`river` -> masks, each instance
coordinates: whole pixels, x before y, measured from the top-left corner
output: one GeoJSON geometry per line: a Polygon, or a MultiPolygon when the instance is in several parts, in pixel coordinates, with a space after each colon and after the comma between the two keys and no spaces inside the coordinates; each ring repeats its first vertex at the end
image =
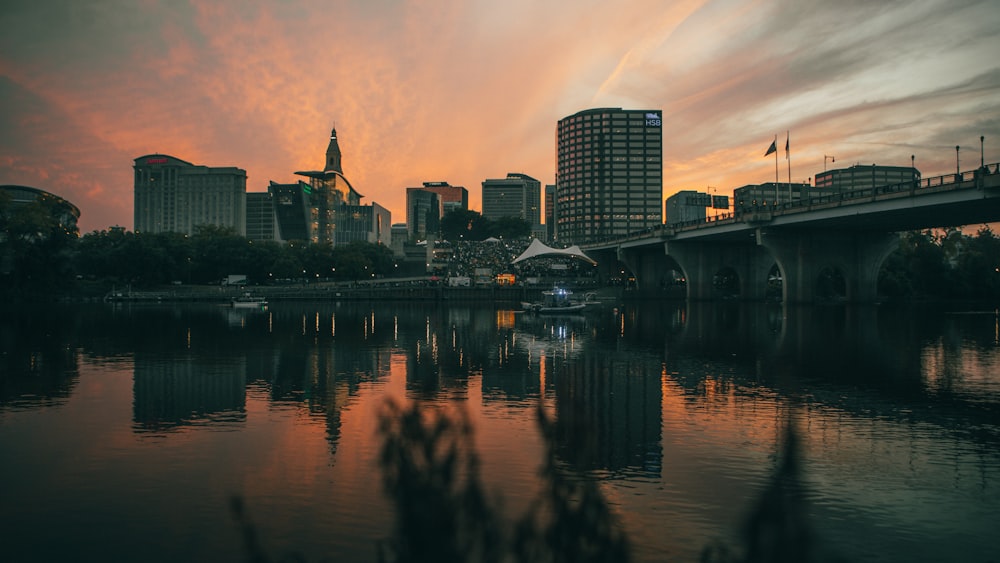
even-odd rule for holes
{"type": "MultiPolygon", "coordinates": [[[[795,436],[798,492],[792,530],[805,529],[816,560],[879,562],[998,561],[996,523],[1000,521],[1000,322],[996,308],[954,310],[938,307],[812,307],[654,302],[607,305],[577,316],[535,316],[490,303],[278,302],[265,309],[239,310],[215,304],[180,305],[102,304],[3,306],[0,335],[0,561],[242,561],[247,559],[245,529],[253,529],[259,549],[275,560],[299,557],[309,561],[375,561],[394,541],[397,506],[386,493],[381,453],[391,405],[420,404],[422,411],[469,422],[468,450],[479,464],[461,475],[478,477],[500,534],[509,539],[514,527],[546,497],[546,452],[553,452],[554,473],[597,492],[634,561],[697,561],[706,549],[738,555],[753,543],[742,535],[786,459],[786,428],[795,436]],[[543,437],[538,413],[557,424],[553,439],[543,437]],[[246,519],[238,523],[231,505],[239,499],[246,519]]],[[[416,513],[435,523],[440,516],[419,506],[416,513]]]]}

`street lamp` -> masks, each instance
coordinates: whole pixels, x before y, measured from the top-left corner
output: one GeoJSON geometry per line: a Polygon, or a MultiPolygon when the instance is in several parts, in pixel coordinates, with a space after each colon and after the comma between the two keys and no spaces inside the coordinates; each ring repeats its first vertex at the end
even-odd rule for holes
{"type": "Polygon", "coordinates": [[[828,159],[831,163],[835,163],[835,158],[834,156],[830,156],[824,155],[824,171],[826,171],[826,165],[828,159]]]}
{"type": "Polygon", "coordinates": [[[956,148],[956,182],[960,181],[960,179],[961,171],[960,173],[959,154],[960,146],[956,144],[955,150],[956,148]]]}
{"type": "Polygon", "coordinates": [[[981,135],[980,139],[981,143],[981,168],[985,168],[984,151],[984,141],[985,137],[981,135]]]}

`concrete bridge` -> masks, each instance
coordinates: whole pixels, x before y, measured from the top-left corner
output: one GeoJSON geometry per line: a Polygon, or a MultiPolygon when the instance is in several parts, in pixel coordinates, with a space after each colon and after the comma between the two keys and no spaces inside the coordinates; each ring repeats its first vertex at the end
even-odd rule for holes
{"type": "Polygon", "coordinates": [[[747,300],[781,299],[785,303],[811,303],[837,292],[848,302],[872,302],[876,300],[878,274],[884,260],[897,248],[901,231],[983,224],[1000,221],[1000,164],[990,164],[977,170],[929,178],[914,182],[853,191],[740,210],[734,213],[695,222],[670,224],[628,237],[581,246],[597,262],[603,278],[614,277],[622,264],[634,277],[638,294],[654,295],[676,282],[674,272],[680,272],[690,301],[732,297],[747,300]]]}

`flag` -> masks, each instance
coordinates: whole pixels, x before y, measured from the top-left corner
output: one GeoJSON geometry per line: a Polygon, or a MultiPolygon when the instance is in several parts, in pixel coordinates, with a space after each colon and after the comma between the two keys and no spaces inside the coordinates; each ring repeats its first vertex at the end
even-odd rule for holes
{"type": "Polygon", "coordinates": [[[786,156],[786,160],[789,159],[789,146],[790,148],[789,141],[789,137],[787,131],[786,134],[786,144],[785,148],[786,156]]]}
{"type": "Polygon", "coordinates": [[[764,156],[766,157],[767,156],[773,153],[777,152],[776,144],[776,140],[771,143],[764,156]]]}

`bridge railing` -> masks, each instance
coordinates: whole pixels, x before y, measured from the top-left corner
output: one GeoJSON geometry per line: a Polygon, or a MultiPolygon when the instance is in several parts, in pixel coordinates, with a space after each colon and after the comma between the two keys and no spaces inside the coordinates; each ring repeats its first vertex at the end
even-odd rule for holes
{"type": "Polygon", "coordinates": [[[978,187],[976,181],[980,174],[1000,174],[1000,164],[990,164],[975,170],[924,178],[912,181],[817,196],[812,196],[774,206],[776,214],[783,215],[787,213],[805,212],[821,207],[857,204],[900,197],[907,197],[930,192],[951,191],[978,187]]]}
{"type": "Polygon", "coordinates": [[[811,195],[801,199],[783,203],[736,208],[731,212],[694,220],[665,224],[621,237],[591,242],[586,246],[606,244],[610,242],[625,242],[726,224],[745,222],[756,220],[769,220],[777,215],[805,212],[823,208],[866,203],[886,199],[916,196],[921,194],[977,188],[980,175],[1000,175],[1000,163],[993,163],[974,170],[923,178],[913,181],[822,195],[811,195]]]}

